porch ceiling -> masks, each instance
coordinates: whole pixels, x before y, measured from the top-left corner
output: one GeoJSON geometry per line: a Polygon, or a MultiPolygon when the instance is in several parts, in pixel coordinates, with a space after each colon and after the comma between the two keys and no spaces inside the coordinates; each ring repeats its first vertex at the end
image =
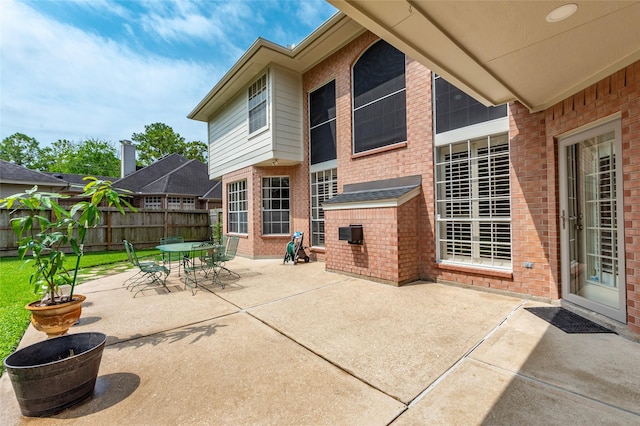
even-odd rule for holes
{"type": "Polygon", "coordinates": [[[544,110],[565,98],[640,59],[640,1],[452,1],[414,0],[375,1],[361,0],[327,0],[332,4],[365,27],[436,72],[486,105],[496,105],[517,99],[532,111],[544,110]],[[547,22],[546,17],[553,9],[571,2],[578,6],[577,11],[567,19],[557,22],[547,22]]]}

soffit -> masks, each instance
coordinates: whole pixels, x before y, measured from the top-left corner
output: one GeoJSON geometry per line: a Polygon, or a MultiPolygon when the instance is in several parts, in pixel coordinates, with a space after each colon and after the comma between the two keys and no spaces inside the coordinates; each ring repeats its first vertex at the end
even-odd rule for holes
{"type": "Polygon", "coordinates": [[[342,13],[337,13],[323,24],[299,44],[291,48],[281,46],[261,38],[257,39],[253,44],[195,108],[188,116],[188,118],[207,122],[212,115],[230,101],[258,77],[271,64],[276,64],[301,74],[338,50],[359,35],[366,31],[361,25],[342,13]]]}
{"type": "Polygon", "coordinates": [[[333,5],[376,34],[436,72],[486,105],[498,105],[516,99],[533,111],[542,110],[640,59],[640,1],[492,1],[449,1],[417,0],[378,1],[356,0],[327,0],[333,5]],[[564,21],[549,23],[544,18],[556,7],[572,2],[578,5],[576,13],[564,21]]]}

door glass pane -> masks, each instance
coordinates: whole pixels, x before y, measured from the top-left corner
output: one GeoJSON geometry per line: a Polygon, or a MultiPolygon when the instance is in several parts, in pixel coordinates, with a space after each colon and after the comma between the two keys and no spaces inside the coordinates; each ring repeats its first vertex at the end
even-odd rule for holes
{"type": "Polygon", "coordinates": [[[567,206],[568,250],[570,258],[570,292],[577,295],[611,307],[618,308],[619,300],[619,290],[617,250],[616,193],[615,189],[616,181],[614,132],[612,131],[567,147],[567,206]]]}

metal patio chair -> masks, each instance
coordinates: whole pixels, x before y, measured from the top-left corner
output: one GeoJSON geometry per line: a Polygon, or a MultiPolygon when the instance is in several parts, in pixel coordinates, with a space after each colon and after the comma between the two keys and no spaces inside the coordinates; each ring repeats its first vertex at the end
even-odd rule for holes
{"type": "MultiPolygon", "coordinates": [[[[215,243],[206,242],[193,247],[193,253],[198,253],[198,256],[191,258],[188,264],[185,268],[185,288],[188,287],[192,290],[192,295],[195,295],[195,288],[198,287],[197,274],[201,270],[204,274],[205,279],[212,275],[214,284],[219,283],[224,290],[224,284],[219,278],[217,269],[219,266],[219,260],[222,254],[217,250],[221,247],[215,243]],[[195,285],[191,286],[191,281],[193,281],[195,285]]],[[[205,287],[205,289],[210,290],[205,287]]]]}
{"type": "Polygon", "coordinates": [[[134,293],[134,297],[139,293],[149,287],[155,285],[160,285],[170,292],[166,285],[166,279],[170,272],[170,270],[165,266],[152,261],[144,261],[140,262],[135,251],[133,244],[127,240],[123,240],[127,253],[134,265],[141,271],[134,276],[135,280],[128,284],[127,288],[132,291],[136,289],[138,290],[134,293]]]}
{"type": "Polygon", "coordinates": [[[224,266],[226,262],[233,260],[236,256],[239,240],[239,236],[228,236],[227,239],[228,239],[224,253],[219,257],[218,261],[218,265],[220,269],[224,269],[228,274],[233,275],[240,278],[240,275],[224,266]]]}

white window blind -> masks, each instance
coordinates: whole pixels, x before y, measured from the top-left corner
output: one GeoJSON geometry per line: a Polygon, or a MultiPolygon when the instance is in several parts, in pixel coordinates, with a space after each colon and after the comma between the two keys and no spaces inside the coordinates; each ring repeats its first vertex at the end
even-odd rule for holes
{"type": "Polygon", "coordinates": [[[498,135],[439,147],[436,167],[438,240],[439,259],[443,261],[506,269],[511,267],[511,222],[508,135],[498,135]]]}
{"type": "Polygon", "coordinates": [[[338,187],[337,168],[330,169],[311,173],[311,206],[312,226],[311,241],[313,246],[324,247],[325,243],[324,212],[322,208],[322,203],[337,194],[338,187]]]}

